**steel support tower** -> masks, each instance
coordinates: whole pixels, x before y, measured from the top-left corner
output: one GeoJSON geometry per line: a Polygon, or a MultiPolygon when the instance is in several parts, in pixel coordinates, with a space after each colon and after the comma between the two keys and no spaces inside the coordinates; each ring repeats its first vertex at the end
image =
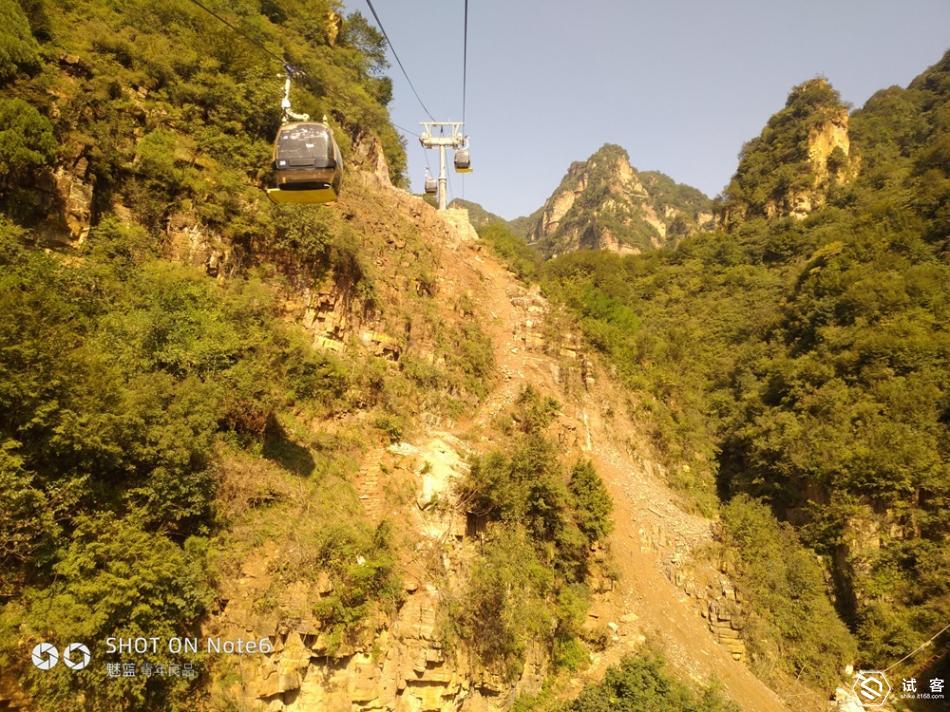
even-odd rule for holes
{"type": "Polygon", "coordinates": [[[421,122],[422,130],[419,139],[422,146],[427,149],[439,148],[438,205],[439,210],[445,210],[446,206],[447,183],[446,164],[446,148],[450,147],[457,150],[465,147],[467,142],[464,133],[462,122],[421,122]]]}

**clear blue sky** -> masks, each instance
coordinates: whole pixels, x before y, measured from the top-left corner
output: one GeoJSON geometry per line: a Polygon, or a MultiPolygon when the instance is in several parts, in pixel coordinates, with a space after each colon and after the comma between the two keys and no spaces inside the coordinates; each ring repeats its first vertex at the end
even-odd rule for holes
{"type": "MultiPolygon", "coordinates": [[[[826,75],[847,101],[858,107],[879,88],[906,84],[950,48],[950,0],[678,0],[645,2],[630,0],[469,0],[469,36],[467,122],[474,172],[464,178],[464,196],[509,219],[536,210],[558,184],[570,162],[585,158],[607,141],[627,148],[636,169],[660,170],[713,196],[718,193],[732,175],[742,143],[758,134],[768,117],[782,107],[791,86],[819,74],[826,75]]],[[[461,111],[463,0],[375,0],[377,12],[422,98],[437,119],[460,119],[461,111]]],[[[417,132],[424,115],[391,57],[395,99],[390,107],[394,122],[417,132]]],[[[409,163],[413,190],[420,192],[426,161],[415,137],[409,137],[409,163]]],[[[344,0],[347,11],[359,10],[373,22],[365,0],[344,0]]],[[[462,175],[451,174],[453,195],[462,196],[462,175]]],[[[428,153],[434,169],[438,154],[428,153]]]]}

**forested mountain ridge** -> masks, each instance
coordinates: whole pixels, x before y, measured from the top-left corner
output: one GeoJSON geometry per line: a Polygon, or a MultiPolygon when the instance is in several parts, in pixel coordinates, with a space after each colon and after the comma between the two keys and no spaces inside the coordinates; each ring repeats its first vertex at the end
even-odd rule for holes
{"type": "MultiPolygon", "coordinates": [[[[674,248],[649,255],[620,257],[604,252],[577,252],[545,263],[540,277],[548,294],[573,308],[593,342],[610,356],[628,382],[671,459],[715,479],[721,497],[739,502],[747,495],[764,499],[824,559],[833,578],[837,609],[860,643],[859,663],[869,667],[887,666],[934,634],[950,614],[947,506],[948,485],[948,340],[950,200],[950,52],[906,87],[880,90],[848,118],[829,83],[815,79],[792,90],[786,106],[745,149],[723,205],[725,229],[693,235],[674,248]],[[822,152],[809,148],[824,135],[822,152]]],[[[774,554],[745,564],[745,583],[752,589],[775,573],[774,554]]],[[[916,661],[918,666],[945,655],[946,647],[916,661]]],[[[782,630],[777,598],[771,624],[782,630]]],[[[703,480],[682,483],[701,494],[703,480]]]]}
{"type": "Polygon", "coordinates": [[[578,249],[605,249],[622,253],[649,251],[670,244],[712,221],[711,201],[698,190],[675,182],[660,172],[637,172],[631,165],[626,150],[607,143],[586,160],[572,163],[560,184],[541,208],[528,218],[527,240],[547,257],[578,249]]]}
{"type": "Polygon", "coordinates": [[[459,198],[455,198],[449,204],[449,208],[457,208],[467,210],[471,224],[477,229],[479,229],[494,222],[508,223],[505,219],[495,214],[488,211],[482,206],[474,202],[459,198]]]}
{"type": "Polygon", "coordinates": [[[490,212],[478,203],[460,198],[455,198],[450,202],[449,207],[455,207],[467,210],[470,222],[476,229],[480,230],[492,224],[502,224],[517,237],[525,238],[530,225],[541,209],[529,216],[522,216],[509,220],[490,212]]]}

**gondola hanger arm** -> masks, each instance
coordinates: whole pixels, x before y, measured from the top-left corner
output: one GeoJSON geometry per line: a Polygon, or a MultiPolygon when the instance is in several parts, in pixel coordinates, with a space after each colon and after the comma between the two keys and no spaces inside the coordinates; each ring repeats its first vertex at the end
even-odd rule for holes
{"type": "Polygon", "coordinates": [[[281,101],[282,117],[282,123],[287,123],[290,121],[309,121],[309,114],[294,112],[291,106],[290,94],[291,84],[293,76],[303,74],[290,65],[285,63],[284,86],[284,94],[281,101]]]}

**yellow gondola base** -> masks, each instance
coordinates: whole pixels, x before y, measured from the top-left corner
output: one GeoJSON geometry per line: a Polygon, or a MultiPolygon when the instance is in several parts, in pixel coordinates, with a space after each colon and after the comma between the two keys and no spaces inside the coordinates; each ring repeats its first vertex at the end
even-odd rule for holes
{"type": "Polygon", "coordinates": [[[291,190],[276,188],[267,188],[266,192],[269,199],[276,204],[283,205],[322,204],[337,201],[337,194],[331,185],[322,188],[302,190],[297,189],[291,190]]]}

